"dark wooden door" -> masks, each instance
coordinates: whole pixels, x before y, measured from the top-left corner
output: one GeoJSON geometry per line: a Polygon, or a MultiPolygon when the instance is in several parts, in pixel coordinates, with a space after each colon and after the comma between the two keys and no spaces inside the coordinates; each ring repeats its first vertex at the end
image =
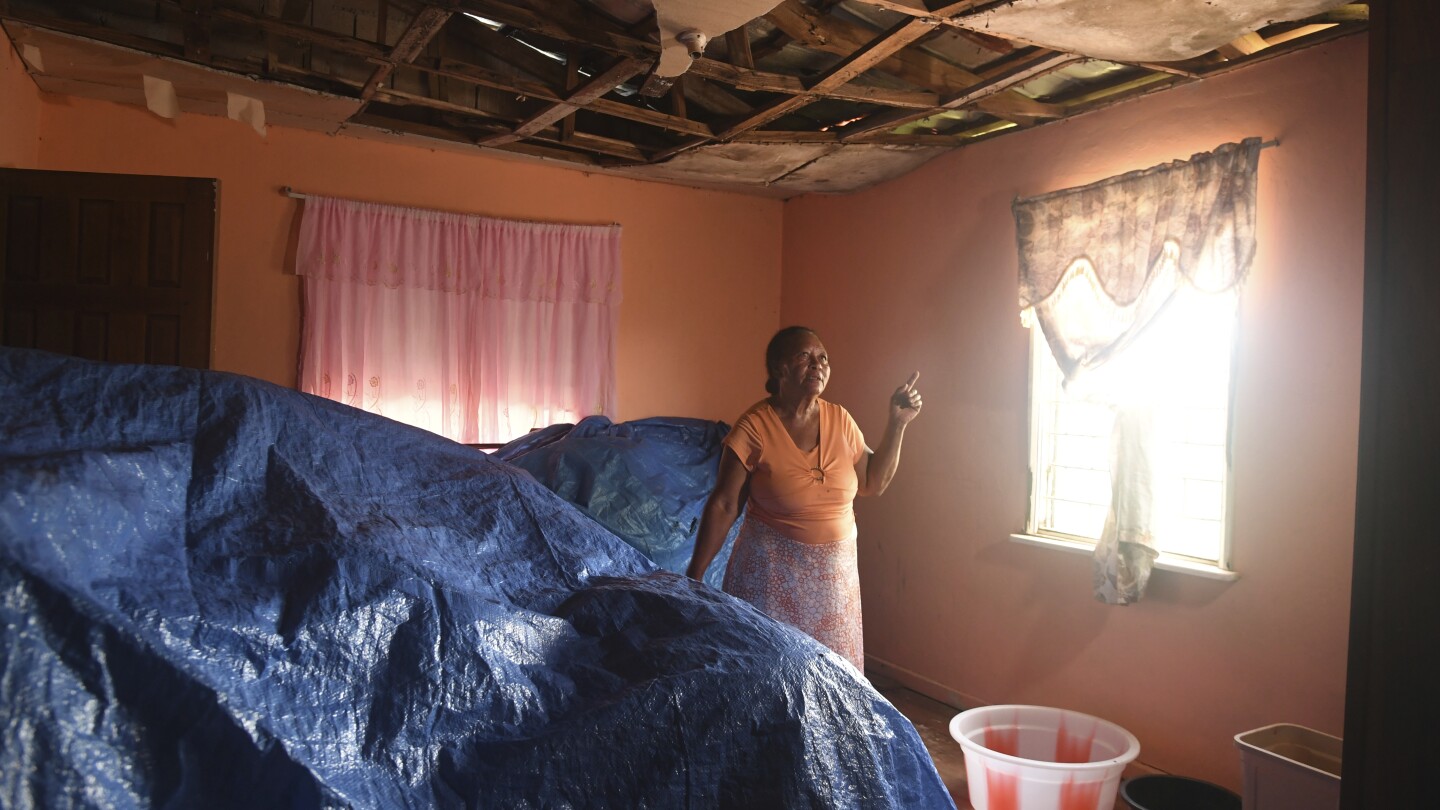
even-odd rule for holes
{"type": "Polygon", "coordinates": [[[98,360],[170,364],[199,368],[209,367],[217,183],[212,179],[0,169],[0,342],[8,346],[40,349],[98,360]]]}

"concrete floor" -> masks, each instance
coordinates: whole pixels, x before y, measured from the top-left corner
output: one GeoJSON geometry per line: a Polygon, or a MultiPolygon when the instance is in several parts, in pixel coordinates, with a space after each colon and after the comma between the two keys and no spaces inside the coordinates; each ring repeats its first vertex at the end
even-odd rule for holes
{"type": "MultiPolygon", "coordinates": [[[[955,802],[958,810],[973,810],[969,800],[962,749],[949,734],[949,722],[960,710],[913,691],[886,677],[867,671],[867,676],[876,689],[912,722],[934,761],[939,774],[955,802]]],[[[1123,775],[1126,779],[1155,771],[1133,762],[1123,775]]],[[[1117,797],[1115,810],[1130,810],[1129,806],[1117,797]]]]}

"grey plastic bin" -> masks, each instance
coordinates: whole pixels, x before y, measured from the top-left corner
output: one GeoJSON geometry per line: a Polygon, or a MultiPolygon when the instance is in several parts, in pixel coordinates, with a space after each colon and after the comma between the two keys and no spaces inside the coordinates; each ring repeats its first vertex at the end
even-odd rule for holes
{"type": "Polygon", "coordinates": [[[1240,752],[1243,774],[1243,810],[1339,810],[1342,739],[1312,729],[1290,724],[1275,724],[1236,735],[1235,740],[1240,752]]]}

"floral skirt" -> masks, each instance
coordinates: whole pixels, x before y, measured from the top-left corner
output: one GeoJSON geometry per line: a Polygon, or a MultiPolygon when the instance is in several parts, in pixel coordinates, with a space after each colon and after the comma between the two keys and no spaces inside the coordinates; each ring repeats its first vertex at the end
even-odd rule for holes
{"type": "Polygon", "coordinates": [[[851,662],[863,672],[863,630],[855,535],[825,544],[808,544],[792,539],[759,520],[747,519],[742,525],[729,561],[722,585],[724,591],[747,601],[768,615],[800,629],[851,662]]]}

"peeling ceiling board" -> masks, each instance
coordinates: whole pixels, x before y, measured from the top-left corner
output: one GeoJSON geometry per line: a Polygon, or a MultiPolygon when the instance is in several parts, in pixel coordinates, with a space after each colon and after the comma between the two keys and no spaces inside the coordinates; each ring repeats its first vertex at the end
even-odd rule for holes
{"type": "Polygon", "coordinates": [[[963,18],[960,24],[971,30],[1100,59],[1125,62],[1170,62],[1198,57],[1269,24],[1309,17],[1345,4],[1343,0],[1101,0],[1018,0],[963,18]]]}
{"type": "Polygon", "coordinates": [[[4,26],[22,53],[39,54],[44,70],[28,65],[38,87],[46,92],[92,98],[146,107],[146,97],[143,77],[165,80],[173,86],[179,112],[227,117],[229,93],[255,98],[264,104],[266,121],[270,124],[333,133],[361,108],[360,101],[284,84],[263,81],[34,27],[11,21],[4,26]]]}
{"type": "Polygon", "coordinates": [[[754,186],[766,186],[804,165],[838,148],[833,144],[781,145],[730,143],[690,150],[665,163],[628,169],[625,173],[633,177],[661,177],[671,180],[680,180],[686,178],[724,177],[728,181],[754,186]]]}
{"type": "Polygon", "coordinates": [[[946,148],[875,145],[846,145],[789,174],[777,184],[792,194],[811,193],[837,194],[858,191],[907,173],[934,158],[951,150],[946,148]]]}
{"type": "Polygon", "coordinates": [[[1087,113],[1126,99],[1179,86],[1367,29],[1369,4],[1311,0],[1033,0],[956,3],[920,0],[658,0],[523,0],[0,0],[0,21],[37,85],[48,92],[149,107],[156,115],[210,114],[238,118],[259,133],[278,125],[694,186],[770,196],[855,190],[904,174],[937,153],[1087,113]],[[658,75],[664,45],[681,25],[700,29],[712,41],[677,79],[658,75]]]}

